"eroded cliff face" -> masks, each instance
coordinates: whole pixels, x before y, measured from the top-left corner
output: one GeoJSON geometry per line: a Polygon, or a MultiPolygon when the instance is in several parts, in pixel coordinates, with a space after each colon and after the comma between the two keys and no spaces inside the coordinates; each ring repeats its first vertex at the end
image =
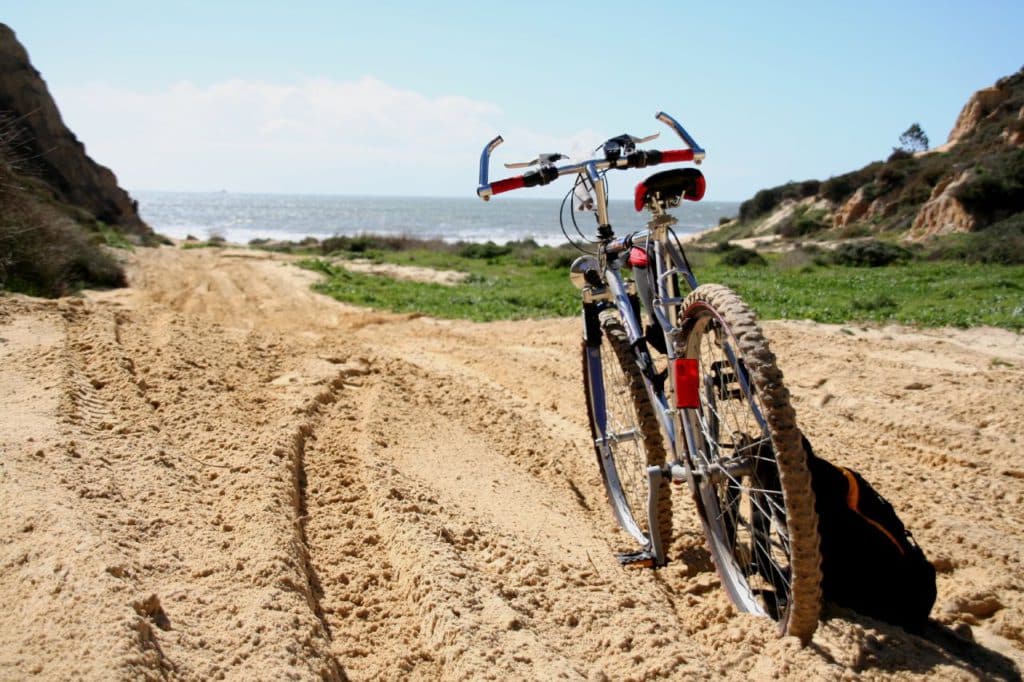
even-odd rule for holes
{"type": "Polygon", "coordinates": [[[113,171],[93,161],[86,153],[84,146],[64,124],[59,111],[40,74],[31,64],[26,50],[19,42],[11,28],[0,22],[0,114],[6,118],[4,125],[16,127],[16,154],[23,159],[23,170],[28,174],[39,178],[51,187],[57,200],[86,210],[97,219],[131,233],[146,236],[154,233],[140,218],[135,204],[127,192],[120,188],[113,171]]]}

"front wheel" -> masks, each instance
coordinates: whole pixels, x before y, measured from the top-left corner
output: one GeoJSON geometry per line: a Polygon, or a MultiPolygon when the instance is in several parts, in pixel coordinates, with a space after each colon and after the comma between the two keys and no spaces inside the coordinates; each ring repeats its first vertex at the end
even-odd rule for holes
{"type": "Polygon", "coordinates": [[[769,615],[779,622],[781,633],[809,641],[817,625],[820,608],[820,555],[814,499],[801,436],[779,368],[753,312],[733,291],[719,285],[702,285],[692,292],[683,303],[686,334],[677,355],[698,361],[700,383],[700,408],[686,411],[696,451],[690,454],[696,487],[695,494],[711,553],[724,586],[733,602],[744,611],[769,615]]]}

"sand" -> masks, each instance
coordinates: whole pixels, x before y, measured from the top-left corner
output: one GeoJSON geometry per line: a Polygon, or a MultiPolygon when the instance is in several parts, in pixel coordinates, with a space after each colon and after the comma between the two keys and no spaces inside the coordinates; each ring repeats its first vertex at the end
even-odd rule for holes
{"type": "Polygon", "coordinates": [[[287,264],[287,257],[243,251],[165,248],[130,255],[130,288],[55,301],[0,296],[0,594],[0,678],[7,679],[428,679],[1016,679],[1024,659],[1024,340],[1006,331],[839,327],[801,322],[764,322],[792,390],[800,422],[822,456],[860,470],[895,506],[938,569],[938,598],[930,627],[921,636],[833,608],[808,647],[777,635],[767,619],[736,613],[721,590],[685,494],[680,494],[671,564],[661,571],[623,570],[613,557],[630,543],[612,523],[590,448],[578,372],[579,321],[571,319],[479,324],[371,311],[340,304],[308,290],[316,276],[287,264]]]}

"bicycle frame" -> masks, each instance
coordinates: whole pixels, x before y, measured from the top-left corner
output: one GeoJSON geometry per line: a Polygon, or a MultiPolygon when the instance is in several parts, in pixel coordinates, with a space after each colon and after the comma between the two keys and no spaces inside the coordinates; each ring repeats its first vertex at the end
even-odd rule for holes
{"type": "MultiPolygon", "coordinates": [[[[667,392],[653,373],[653,361],[647,349],[640,317],[636,284],[625,279],[622,273],[623,260],[632,248],[642,244],[651,246],[655,257],[651,265],[655,287],[650,300],[643,302],[665,336],[669,364],[676,360],[675,339],[682,331],[674,314],[683,300],[673,289],[674,275],[682,275],[691,290],[697,287],[697,280],[677,247],[667,239],[668,228],[676,221],[670,215],[657,215],[650,221],[647,233],[638,233],[623,239],[603,239],[598,255],[604,287],[584,288],[584,338],[587,349],[588,384],[595,397],[592,404],[601,406],[605,404],[600,352],[601,332],[597,317],[606,305],[615,305],[623,322],[630,344],[638,352],[645,388],[673,458],[666,471],[657,466],[649,468],[650,490],[654,493],[665,478],[691,481],[690,453],[696,450],[692,419],[679,419],[679,411],[669,405],[667,397],[675,394],[674,379],[669,371],[667,392]],[[677,438],[680,424],[684,437],[682,442],[677,438]]],[[[657,524],[649,524],[650,538],[635,524],[623,498],[611,500],[614,514],[619,523],[650,555],[654,565],[664,565],[666,561],[657,524]]],[[[595,426],[600,435],[596,444],[601,452],[600,463],[603,476],[616,480],[610,489],[619,490],[616,468],[610,463],[606,415],[594,414],[595,426]]],[[[648,500],[648,518],[656,518],[657,496],[651,493],[648,500]]],[[[599,193],[597,206],[602,206],[602,197],[599,193]]]]}
{"type": "MultiPolygon", "coordinates": [[[[606,194],[602,174],[611,169],[623,169],[669,162],[690,161],[700,164],[707,154],[677,120],[660,111],[655,118],[672,129],[686,145],[686,149],[660,151],[638,165],[632,165],[629,156],[607,155],[604,160],[595,159],[559,166],[538,159],[539,168],[521,175],[489,183],[490,156],[504,140],[498,135],[484,147],[480,158],[478,196],[487,201],[493,195],[521,188],[547,184],[564,175],[575,175],[588,183],[594,193],[599,247],[595,267],[600,281],[583,287],[585,342],[588,349],[586,370],[594,404],[604,406],[604,391],[599,348],[601,336],[598,313],[611,304],[617,309],[641,369],[646,392],[655,411],[673,461],[664,467],[652,467],[648,470],[649,484],[648,515],[652,519],[657,502],[657,491],[662,480],[687,480],[691,485],[697,504],[701,504],[696,477],[706,474],[694,468],[700,425],[694,410],[670,406],[666,395],[675,399],[677,391],[674,372],[668,371],[668,392],[653,371],[653,362],[646,346],[635,282],[629,282],[621,275],[622,259],[636,244],[649,244],[653,257],[654,287],[644,304],[665,337],[670,369],[678,359],[677,353],[686,337],[685,321],[679,309],[684,299],[674,288],[681,274],[690,290],[697,289],[698,283],[679,247],[668,238],[669,230],[676,220],[657,204],[652,204],[653,215],[646,232],[615,239],[608,215],[606,194]]],[[[613,512],[622,527],[650,552],[656,565],[664,565],[665,559],[656,525],[651,523],[651,537],[647,538],[632,519],[625,499],[612,499],[613,512]]],[[[606,414],[593,415],[599,436],[595,445],[604,453],[600,466],[605,480],[615,479],[611,489],[621,489],[615,469],[606,461],[610,458],[606,414]]],[[[744,392],[750,400],[751,394],[746,378],[741,378],[744,392]]],[[[729,351],[730,362],[736,366],[735,355],[729,351]]]]}
{"type": "MultiPolygon", "coordinates": [[[[700,423],[695,409],[674,407],[669,401],[676,396],[675,373],[669,370],[662,380],[653,371],[653,360],[647,347],[640,316],[639,295],[636,281],[627,280],[622,274],[623,260],[632,248],[644,245],[654,256],[648,266],[654,287],[643,305],[665,336],[668,367],[672,367],[686,338],[687,322],[680,308],[685,298],[674,288],[681,276],[690,290],[697,289],[698,283],[681,250],[669,237],[669,229],[677,221],[666,213],[656,213],[648,224],[648,231],[615,240],[609,231],[598,251],[598,263],[605,287],[584,287],[584,330],[589,385],[595,405],[605,405],[600,350],[601,331],[596,317],[605,306],[614,305],[624,325],[630,344],[634,348],[646,391],[656,414],[672,460],[663,467],[648,467],[648,500],[649,536],[636,526],[623,498],[612,499],[613,512],[621,527],[634,537],[657,567],[667,562],[656,522],[658,491],[663,481],[686,481],[690,486],[697,504],[702,505],[699,482],[704,477],[715,479],[724,474],[711,468],[698,466],[698,450],[700,423]]],[[[605,414],[594,414],[595,425],[600,436],[596,443],[603,456],[599,458],[603,476],[614,479],[612,489],[621,489],[611,459],[605,414]]],[[[763,428],[766,424],[754,399],[748,377],[737,371],[741,390],[763,428]]],[[[733,367],[739,364],[728,342],[723,345],[733,367]]]]}
{"type": "Polygon", "coordinates": [[[521,175],[488,182],[489,157],[503,139],[496,136],[481,153],[478,195],[485,200],[502,192],[548,184],[564,175],[574,175],[590,194],[580,204],[595,211],[597,220],[597,252],[574,261],[569,276],[582,293],[584,335],[583,369],[591,429],[600,470],[615,518],[643,550],[618,557],[627,565],[658,567],[668,563],[660,532],[668,532],[666,507],[658,503],[664,481],[687,482],[725,590],[740,610],[778,618],[781,630],[808,640],[817,623],[818,547],[813,492],[781,375],[753,312],[733,291],[718,285],[699,285],[671,228],[677,221],[666,211],[685,198],[697,200],[703,195],[703,178],[680,172],[653,175],[637,187],[636,208],[646,207],[653,213],[646,230],[617,239],[609,222],[604,174],[611,169],[643,168],[664,163],[703,160],[705,153],[675,120],[661,112],[656,118],[676,130],[688,149],[639,150],[635,144],[651,139],[622,134],[603,143],[604,158],[555,166],[562,154],[542,154],[532,161],[505,165],[510,168],[537,167],[521,175]],[[643,494],[646,499],[647,531],[643,530],[643,494]],[[631,256],[641,246],[645,259],[631,256]],[[762,404],[761,391],[772,396],[762,404]],[[623,272],[629,261],[632,277],[623,272]]]}

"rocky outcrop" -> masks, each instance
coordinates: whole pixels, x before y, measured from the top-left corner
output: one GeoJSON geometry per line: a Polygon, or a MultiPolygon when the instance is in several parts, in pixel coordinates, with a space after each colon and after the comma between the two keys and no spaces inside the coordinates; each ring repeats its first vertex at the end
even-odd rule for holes
{"type": "Polygon", "coordinates": [[[1002,132],[1002,138],[1008,145],[1018,147],[1024,147],[1024,106],[1019,111],[1016,120],[1002,132]]]}
{"type": "Polygon", "coordinates": [[[920,208],[909,231],[905,237],[907,241],[920,241],[933,236],[959,232],[973,231],[978,225],[977,219],[967,211],[956,197],[956,191],[971,180],[972,170],[966,170],[954,179],[946,179],[935,186],[928,201],[920,208]]]}
{"type": "Polygon", "coordinates": [[[125,191],[118,186],[114,173],[93,161],[86,153],[84,146],[64,124],[58,109],[38,71],[31,64],[27,53],[10,28],[0,22],[0,114],[5,117],[4,126],[14,126],[16,146],[14,154],[25,160],[22,165],[25,173],[39,178],[51,187],[57,200],[84,209],[101,221],[140,236],[151,236],[153,231],[139,218],[136,204],[125,191]]]}
{"type": "Polygon", "coordinates": [[[948,143],[954,144],[969,135],[977,126],[983,120],[992,113],[1010,96],[1011,90],[998,83],[996,85],[975,92],[968,101],[962,110],[948,138],[948,143]]]}
{"type": "Polygon", "coordinates": [[[843,227],[860,219],[866,214],[871,203],[867,198],[864,187],[860,187],[851,195],[835,213],[833,219],[835,228],[843,227]]]}

